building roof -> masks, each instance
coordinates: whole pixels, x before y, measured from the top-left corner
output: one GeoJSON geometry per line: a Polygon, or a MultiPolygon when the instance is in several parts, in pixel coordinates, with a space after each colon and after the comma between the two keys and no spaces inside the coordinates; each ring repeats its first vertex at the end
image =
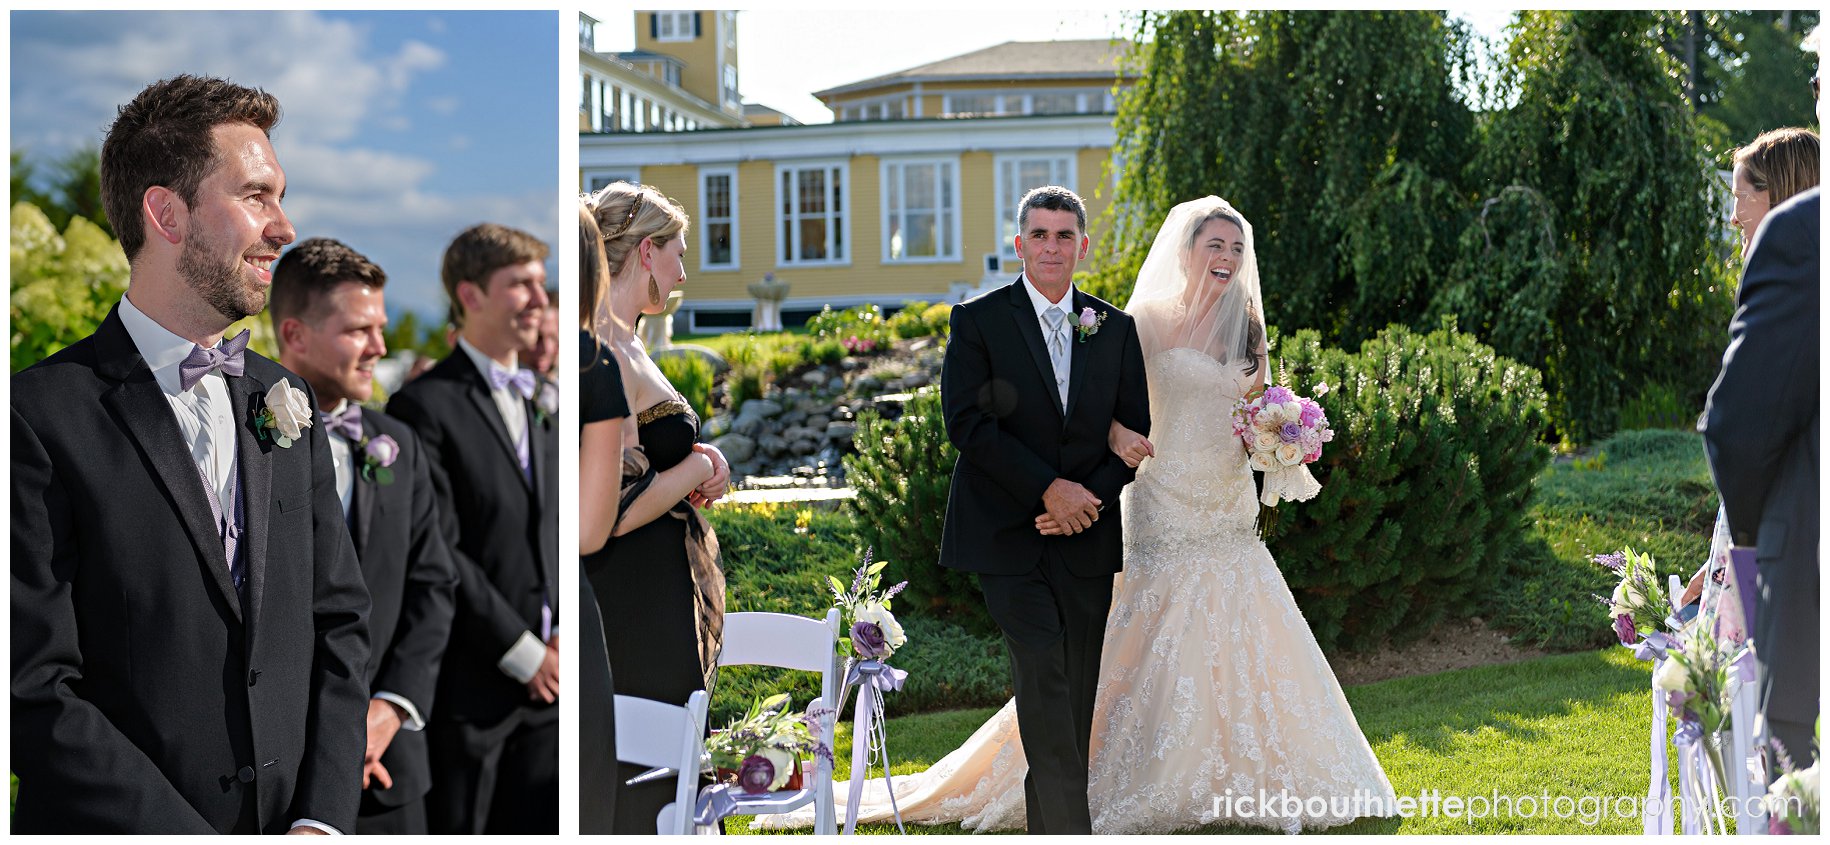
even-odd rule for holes
{"type": "Polygon", "coordinates": [[[1114,39],[1092,39],[1030,42],[1012,41],[897,72],[816,92],[814,97],[823,98],[895,84],[919,82],[949,82],[1022,78],[1026,79],[1115,78],[1121,71],[1121,61],[1130,47],[1130,42],[1114,39]]]}
{"type": "Polygon", "coordinates": [[[764,116],[771,116],[776,117],[787,123],[794,125],[800,125],[799,121],[786,113],[763,104],[745,101],[742,105],[744,117],[749,118],[764,116]]]}

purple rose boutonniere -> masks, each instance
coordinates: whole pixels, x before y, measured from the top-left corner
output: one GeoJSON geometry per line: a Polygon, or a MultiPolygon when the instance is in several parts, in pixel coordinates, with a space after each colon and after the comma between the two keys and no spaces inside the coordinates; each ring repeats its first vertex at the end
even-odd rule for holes
{"type": "Polygon", "coordinates": [[[394,477],[391,467],[399,456],[400,448],[397,442],[391,436],[383,434],[372,438],[365,438],[360,445],[363,463],[360,475],[365,479],[384,486],[393,483],[394,477]]]}
{"type": "Polygon", "coordinates": [[[1090,337],[1098,333],[1109,312],[1097,312],[1091,307],[1084,307],[1079,314],[1075,331],[1078,333],[1078,341],[1083,343],[1090,337]]]}

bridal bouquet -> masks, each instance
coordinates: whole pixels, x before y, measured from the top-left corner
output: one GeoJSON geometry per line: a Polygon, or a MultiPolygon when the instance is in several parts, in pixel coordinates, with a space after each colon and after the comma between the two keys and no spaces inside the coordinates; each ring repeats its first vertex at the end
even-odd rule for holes
{"type": "Polygon", "coordinates": [[[784,693],[754,701],[746,713],[709,737],[705,747],[720,782],[734,781],[739,789],[748,794],[760,794],[785,788],[801,788],[801,755],[810,753],[830,760],[832,751],[818,741],[820,721],[830,712],[815,699],[803,714],[789,712],[790,696],[784,693]]]}
{"type": "Polygon", "coordinates": [[[872,562],[872,551],[867,548],[862,565],[855,571],[853,580],[849,588],[835,576],[827,575],[828,585],[835,598],[835,606],[841,608],[850,624],[848,637],[840,639],[838,644],[841,655],[853,651],[864,660],[885,660],[906,643],[906,635],[890,608],[891,599],[907,586],[906,580],[879,594],[880,574],[888,562],[872,562]]]}
{"type": "Polygon", "coordinates": [[[1312,399],[1298,396],[1287,387],[1272,386],[1250,401],[1241,401],[1234,406],[1233,432],[1245,445],[1252,468],[1265,474],[1261,503],[1273,507],[1281,500],[1306,501],[1320,492],[1320,486],[1305,466],[1321,458],[1323,444],[1332,441],[1334,434],[1320,405],[1312,399]]]}

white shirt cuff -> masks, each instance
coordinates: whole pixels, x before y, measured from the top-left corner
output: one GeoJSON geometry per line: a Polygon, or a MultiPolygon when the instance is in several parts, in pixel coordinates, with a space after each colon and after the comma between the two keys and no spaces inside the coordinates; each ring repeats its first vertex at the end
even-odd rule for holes
{"type": "Polygon", "coordinates": [[[295,822],[291,828],[303,827],[302,826],[315,828],[331,835],[343,835],[342,832],[327,824],[311,819],[302,819],[295,822]]]}
{"type": "Polygon", "coordinates": [[[525,684],[537,674],[545,655],[546,644],[530,631],[524,631],[518,640],[498,662],[498,668],[515,680],[525,684]]]}
{"type": "Polygon", "coordinates": [[[401,725],[401,730],[414,731],[420,731],[424,729],[425,723],[420,713],[411,701],[397,694],[385,691],[374,693],[373,698],[382,700],[396,705],[405,711],[407,717],[401,725]]]}

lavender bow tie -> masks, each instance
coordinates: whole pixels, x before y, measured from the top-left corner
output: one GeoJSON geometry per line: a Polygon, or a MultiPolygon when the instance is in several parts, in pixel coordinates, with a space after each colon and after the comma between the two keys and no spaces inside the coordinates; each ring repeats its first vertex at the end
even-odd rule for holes
{"type": "Polygon", "coordinates": [[[361,407],[350,403],[342,412],[320,412],[319,417],[326,431],[339,434],[353,443],[362,441],[361,407]]]}
{"type": "Polygon", "coordinates": [[[535,373],[527,369],[508,370],[491,364],[489,371],[489,380],[493,391],[508,386],[513,386],[516,392],[524,399],[533,399],[536,385],[535,373]]]}
{"type": "Polygon", "coordinates": [[[180,378],[181,390],[190,390],[203,376],[212,371],[219,370],[226,376],[242,376],[245,370],[244,352],[250,339],[250,330],[244,329],[241,333],[221,343],[218,347],[207,349],[195,345],[190,353],[180,364],[180,378]]]}

